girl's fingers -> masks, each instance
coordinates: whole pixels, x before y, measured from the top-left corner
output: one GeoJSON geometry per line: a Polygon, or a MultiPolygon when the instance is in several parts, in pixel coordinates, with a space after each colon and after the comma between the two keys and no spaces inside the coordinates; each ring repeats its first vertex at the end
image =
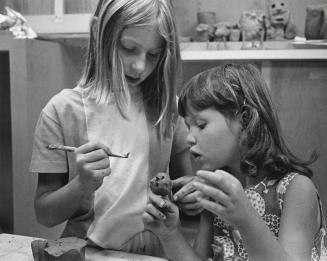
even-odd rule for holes
{"type": "MultiPolygon", "coordinates": [[[[207,196],[213,199],[221,204],[226,206],[230,200],[230,197],[223,191],[214,187],[198,182],[194,182],[194,187],[203,193],[207,196]]],[[[202,198],[197,199],[200,200],[204,198],[202,198]]]]}
{"type": "Polygon", "coordinates": [[[203,198],[199,200],[200,205],[205,209],[216,215],[219,215],[224,212],[225,208],[224,206],[216,202],[213,202],[209,200],[203,198]]]}
{"type": "Polygon", "coordinates": [[[79,159],[85,162],[93,162],[98,161],[102,159],[108,159],[109,161],[109,158],[107,154],[104,150],[100,149],[97,149],[90,152],[84,153],[85,154],[81,153],[77,154],[77,159],[79,159]]]}
{"type": "Polygon", "coordinates": [[[197,210],[201,208],[201,206],[198,200],[196,202],[190,203],[186,203],[186,204],[184,203],[180,204],[179,207],[184,210],[197,210]]]}
{"type": "Polygon", "coordinates": [[[197,202],[198,200],[198,198],[205,197],[205,194],[202,192],[198,190],[195,190],[195,191],[187,195],[178,201],[179,204],[193,204],[197,202]]]}
{"type": "Polygon", "coordinates": [[[166,205],[168,201],[163,199],[161,196],[156,195],[152,193],[150,193],[149,196],[149,202],[152,203],[161,208],[164,208],[166,205]]]}
{"type": "Polygon", "coordinates": [[[111,169],[109,168],[106,169],[96,170],[93,171],[94,177],[103,178],[110,175],[111,173],[111,169]]]}
{"type": "Polygon", "coordinates": [[[193,178],[190,176],[184,176],[179,178],[178,178],[174,180],[172,180],[172,187],[175,188],[179,188],[181,187],[190,181],[193,178]]]}
{"type": "Polygon", "coordinates": [[[76,153],[86,154],[100,150],[99,151],[97,155],[100,153],[101,156],[104,156],[102,155],[108,156],[111,152],[110,148],[104,144],[98,141],[91,141],[93,142],[89,142],[82,145],[75,150],[76,153]]]}
{"type": "Polygon", "coordinates": [[[199,214],[203,211],[203,207],[201,205],[200,208],[194,209],[182,209],[183,213],[184,213],[190,216],[195,216],[199,214]]]}
{"type": "Polygon", "coordinates": [[[168,198],[165,199],[160,196],[154,194],[150,194],[149,197],[149,202],[153,204],[157,207],[161,209],[166,213],[174,213],[178,212],[178,209],[176,205],[171,202],[168,198]]]}
{"type": "Polygon", "coordinates": [[[142,216],[143,222],[146,224],[150,224],[154,222],[155,220],[153,216],[146,212],[144,212],[142,216]]]}
{"type": "MultiPolygon", "coordinates": [[[[174,201],[181,201],[187,196],[195,191],[195,189],[193,185],[193,181],[198,180],[196,181],[203,182],[204,182],[204,180],[198,177],[194,176],[190,177],[187,177],[187,182],[184,183],[183,187],[178,190],[174,195],[173,197],[174,201]]],[[[185,178],[184,181],[186,180],[185,178]]]]}
{"type": "Polygon", "coordinates": [[[150,203],[151,204],[147,204],[146,209],[146,213],[147,213],[154,217],[154,219],[161,220],[165,220],[166,218],[167,217],[152,204],[150,203]]]}
{"type": "Polygon", "coordinates": [[[214,172],[202,170],[198,170],[200,171],[197,171],[196,175],[203,179],[208,183],[224,192],[224,193],[229,194],[233,192],[230,188],[230,185],[235,182],[236,178],[234,177],[230,174],[222,170],[217,170],[214,172]]]}
{"type": "MultiPolygon", "coordinates": [[[[199,193],[202,193],[198,191],[194,191],[195,187],[194,188],[192,184],[192,186],[193,192],[190,193],[185,195],[184,197],[179,198],[178,202],[183,203],[187,203],[196,202],[198,197],[199,197],[199,193]]],[[[177,198],[178,196],[180,194],[177,194],[177,198]]]]}
{"type": "Polygon", "coordinates": [[[110,162],[108,156],[107,158],[92,162],[85,163],[84,166],[85,169],[94,170],[98,170],[110,168],[110,162]]]}

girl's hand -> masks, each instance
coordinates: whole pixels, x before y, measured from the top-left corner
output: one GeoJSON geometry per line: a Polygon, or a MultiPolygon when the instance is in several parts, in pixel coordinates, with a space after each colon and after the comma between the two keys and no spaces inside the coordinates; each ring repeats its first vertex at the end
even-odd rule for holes
{"type": "Polygon", "coordinates": [[[213,201],[200,197],[199,202],[201,206],[216,215],[230,224],[236,227],[250,217],[253,212],[253,208],[250,201],[249,201],[239,180],[227,172],[222,170],[217,170],[214,172],[201,170],[197,172],[197,176],[198,176],[205,181],[205,183],[197,181],[193,182],[194,187],[212,199],[213,201]]]}
{"type": "Polygon", "coordinates": [[[77,168],[79,173],[79,178],[82,186],[85,191],[85,193],[90,194],[96,190],[102,185],[104,177],[109,175],[111,172],[109,159],[108,155],[111,151],[107,146],[102,143],[98,142],[89,142],[75,149],[75,151],[77,168]]]}
{"type": "Polygon", "coordinates": [[[199,203],[198,199],[204,197],[204,194],[196,189],[193,185],[193,181],[200,181],[200,178],[196,176],[184,176],[179,178],[172,181],[172,185],[174,190],[178,189],[178,190],[173,196],[174,201],[183,212],[188,215],[193,216],[197,215],[203,211],[203,207],[199,203]]]}
{"type": "Polygon", "coordinates": [[[146,207],[145,211],[143,215],[143,220],[145,227],[155,233],[159,238],[163,238],[168,236],[176,230],[179,224],[179,214],[178,207],[171,202],[167,197],[163,199],[162,197],[151,193],[149,195],[149,201],[146,207]]]}

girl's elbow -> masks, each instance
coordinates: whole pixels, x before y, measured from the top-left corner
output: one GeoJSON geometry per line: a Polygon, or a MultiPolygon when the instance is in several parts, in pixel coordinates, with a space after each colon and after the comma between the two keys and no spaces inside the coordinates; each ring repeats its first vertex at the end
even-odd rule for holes
{"type": "Polygon", "coordinates": [[[38,222],[39,223],[44,226],[49,228],[53,227],[57,224],[50,219],[47,215],[39,214],[38,214],[36,210],[36,218],[38,222]]]}
{"type": "Polygon", "coordinates": [[[60,222],[56,222],[53,218],[53,215],[50,213],[49,213],[44,209],[36,204],[35,205],[35,214],[37,222],[46,227],[50,228],[55,226],[59,224],[60,224],[60,222]]]}

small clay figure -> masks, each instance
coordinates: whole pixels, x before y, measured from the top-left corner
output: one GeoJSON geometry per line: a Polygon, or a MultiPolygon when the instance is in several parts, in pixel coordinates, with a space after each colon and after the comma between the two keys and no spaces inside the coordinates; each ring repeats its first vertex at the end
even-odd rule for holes
{"type": "Polygon", "coordinates": [[[198,24],[196,28],[197,36],[197,40],[203,42],[209,41],[210,37],[211,37],[210,34],[210,26],[208,24],[200,23],[202,24],[198,24]]]}
{"type": "Polygon", "coordinates": [[[263,12],[259,10],[249,10],[247,11],[243,11],[241,15],[240,21],[240,25],[242,34],[242,38],[243,44],[242,49],[251,49],[260,48],[262,47],[262,43],[264,36],[264,28],[265,30],[264,21],[265,21],[264,17],[265,17],[263,12]]]}
{"type": "Polygon", "coordinates": [[[172,191],[172,182],[168,174],[167,173],[159,172],[155,177],[150,180],[150,187],[153,193],[159,195],[164,196],[162,197],[169,196],[170,198],[172,191]]]}
{"type": "Polygon", "coordinates": [[[286,0],[268,0],[268,11],[267,9],[268,17],[268,23],[269,21],[268,30],[268,36],[267,36],[269,40],[282,40],[286,39],[290,40],[295,38],[297,31],[296,25],[292,22],[289,9],[286,0]]]}

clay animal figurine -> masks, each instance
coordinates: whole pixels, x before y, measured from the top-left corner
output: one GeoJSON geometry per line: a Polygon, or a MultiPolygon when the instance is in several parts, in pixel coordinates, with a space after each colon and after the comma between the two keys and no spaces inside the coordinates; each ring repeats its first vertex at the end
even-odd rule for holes
{"type": "Polygon", "coordinates": [[[268,16],[267,40],[283,40],[287,39],[289,40],[294,39],[297,33],[297,29],[295,24],[291,20],[291,18],[288,4],[286,0],[268,0],[268,6],[267,10],[268,16]]]}
{"type": "Polygon", "coordinates": [[[220,22],[215,24],[215,33],[214,31],[215,39],[213,40],[218,41],[228,41],[231,33],[231,30],[232,26],[230,22],[220,22]]]}
{"type": "Polygon", "coordinates": [[[204,42],[209,41],[211,37],[210,34],[210,25],[202,23],[201,23],[197,25],[195,29],[196,29],[197,37],[197,41],[204,42]]]}
{"type": "Polygon", "coordinates": [[[251,49],[260,48],[262,47],[262,43],[264,36],[264,28],[265,30],[264,21],[264,17],[265,17],[263,12],[258,10],[250,10],[248,11],[243,11],[241,15],[240,22],[240,26],[242,34],[242,38],[243,44],[242,49],[251,49]]]}
{"type": "Polygon", "coordinates": [[[171,198],[172,192],[172,182],[168,174],[167,173],[159,172],[155,177],[150,180],[150,188],[154,194],[160,195],[164,197],[167,196],[171,198]]]}

